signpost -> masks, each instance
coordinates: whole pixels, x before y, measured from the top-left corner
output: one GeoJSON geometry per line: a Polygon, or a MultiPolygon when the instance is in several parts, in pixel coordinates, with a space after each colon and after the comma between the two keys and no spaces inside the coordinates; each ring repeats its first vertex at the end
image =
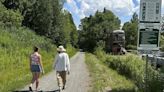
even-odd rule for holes
{"type": "Polygon", "coordinates": [[[138,39],[138,45],[137,47],[138,51],[142,51],[142,54],[147,54],[148,51],[155,51],[159,50],[160,33],[161,27],[161,6],[162,0],[141,0],[140,3],[140,7],[139,22],[138,39]]]}
{"type": "Polygon", "coordinates": [[[162,16],[161,27],[161,33],[163,33],[164,31],[164,15],[162,16]]]}
{"type": "Polygon", "coordinates": [[[161,26],[161,8],[162,0],[140,0],[140,6],[139,21],[138,38],[138,44],[137,48],[140,53],[142,54],[146,54],[146,58],[145,75],[145,92],[148,92],[147,85],[147,80],[148,76],[147,74],[148,70],[147,72],[148,62],[148,54],[152,54],[154,51],[158,51],[159,49],[160,34],[161,26]]]}

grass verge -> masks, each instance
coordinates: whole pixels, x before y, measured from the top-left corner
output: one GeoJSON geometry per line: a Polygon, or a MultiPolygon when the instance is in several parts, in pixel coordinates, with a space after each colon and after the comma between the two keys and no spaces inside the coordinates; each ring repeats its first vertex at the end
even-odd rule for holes
{"type": "Polygon", "coordinates": [[[88,66],[92,80],[92,88],[91,92],[103,92],[106,87],[112,89],[112,92],[134,92],[135,88],[135,84],[131,81],[127,79],[125,78],[127,77],[122,76],[115,71],[115,70],[108,68],[108,66],[104,65],[104,63],[99,60],[92,54],[87,53],[86,56],[86,63],[88,66]]]}
{"type": "Polygon", "coordinates": [[[147,63],[138,56],[133,54],[119,55],[113,55],[107,54],[104,52],[103,52],[101,48],[97,48],[97,50],[95,52],[96,57],[98,58],[106,65],[110,68],[111,68],[115,70],[120,74],[133,81],[137,87],[136,90],[138,92],[144,92],[145,90],[145,89],[149,92],[162,92],[163,89],[164,91],[164,74],[156,70],[149,64],[148,63],[147,76],[147,81],[146,83],[145,76],[145,64],[147,63]],[[147,83],[147,87],[146,85],[147,83]]]}

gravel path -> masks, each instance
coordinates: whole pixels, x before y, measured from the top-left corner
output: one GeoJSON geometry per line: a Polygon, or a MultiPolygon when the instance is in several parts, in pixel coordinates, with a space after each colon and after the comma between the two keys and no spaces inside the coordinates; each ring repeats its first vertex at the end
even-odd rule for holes
{"type": "MultiPolygon", "coordinates": [[[[87,67],[85,63],[85,53],[81,52],[79,52],[74,56],[72,57],[70,61],[71,65],[71,70],[70,75],[67,76],[67,85],[66,89],[61,92],[87,92],[89,89],[90,82],[89,73],[87,67]]],[[[57,84],[56,75],[55,71],[53,71],[49,73],[41,78],[40,77],[40,82],[39,89],[44,92],[48,91],[53,92],[58,92],[58,88],[57,84]]],[[[28,91],[28,86],[27,86],[25,87],[20,91],[28,91]]]]}

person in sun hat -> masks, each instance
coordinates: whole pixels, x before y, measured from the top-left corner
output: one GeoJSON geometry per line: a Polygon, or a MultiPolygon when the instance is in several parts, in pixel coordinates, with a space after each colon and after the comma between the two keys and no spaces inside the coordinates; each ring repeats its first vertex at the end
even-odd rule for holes
{"type": "Polygon", "coordinates": [[[60,91],[65,89],[66,85],[66,78],[67,72],[69,76],[70,72],[70,63],[68,54],[66,53],[66,49],[61,45],[57,48],[57,52],[58,52],[55,58],[54,62],[54,66],[53,66],[56,71],[57,79],[58,84],[59,88],[60,91]]]}

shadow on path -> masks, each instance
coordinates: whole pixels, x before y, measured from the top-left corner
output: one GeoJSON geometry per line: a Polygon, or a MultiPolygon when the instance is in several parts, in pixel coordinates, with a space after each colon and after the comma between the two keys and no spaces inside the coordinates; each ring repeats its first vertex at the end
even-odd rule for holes
{"type": "Polygon", "coordinates": [[[12,92],[59,92],[59,90],[48,91],[44,91],[40,90],[41,91],[37,91],[33,90],[35,91],[23,90],[17,91],[19,90],[15,91],[12,92]]]}

